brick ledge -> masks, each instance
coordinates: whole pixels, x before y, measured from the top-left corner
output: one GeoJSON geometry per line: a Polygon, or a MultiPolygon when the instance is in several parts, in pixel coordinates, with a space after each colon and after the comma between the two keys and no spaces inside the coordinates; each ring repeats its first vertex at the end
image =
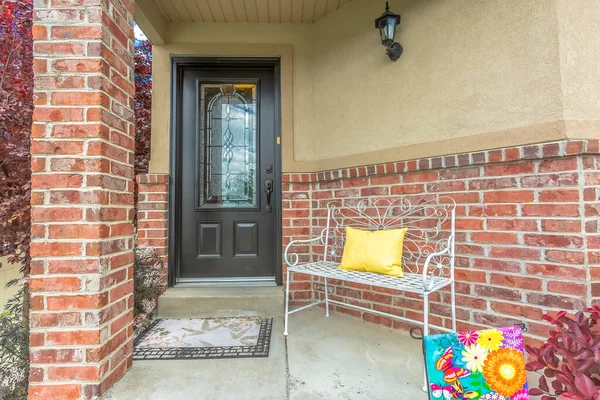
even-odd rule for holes
{"type": "Polygon", "coordinates": [[[491,163],[510,162],[582,155],[600,155],[600,140],[594,139],[592,140],[568,140],[511,147],[428,158],[410,160],[330,170],[320,172],[304,173],[282,173],[282,183],[295,183],[300,182],[304,183],[330,181],[341,179],[364,177],[378,175],[428,170],[444,168],[461,167],[491,163]]]}

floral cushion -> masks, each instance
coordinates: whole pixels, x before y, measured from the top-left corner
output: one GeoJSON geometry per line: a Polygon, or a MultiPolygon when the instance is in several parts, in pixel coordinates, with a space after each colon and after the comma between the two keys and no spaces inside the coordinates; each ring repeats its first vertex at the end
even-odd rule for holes
{"type": "Polygon", "coordinates": [[[426,364],[430,399],[445,399],[520,400],[529,399],[526,377],[525,362],[521,327],[516,326],[505,328],[425,336],[424,340],[426,364]]]}

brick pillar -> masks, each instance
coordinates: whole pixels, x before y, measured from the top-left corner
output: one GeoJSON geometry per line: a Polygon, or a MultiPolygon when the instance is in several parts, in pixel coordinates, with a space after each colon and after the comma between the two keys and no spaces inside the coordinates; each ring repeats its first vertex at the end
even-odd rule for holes
{"type": "MultiPolygon", "coordinates": [[[[589,270],[589,298],[588,305],[595,305],[600,306],[600,202],[600,156],[592,154],[598,153],[599,148],[597,147],[589,151],[591,154],[582,158],[583,176],[583,206],[582,215],[584,215],[586,247],[586,260],[589,270]]],[[[595,142],[596,146],[599,142],[595,142]]]]}
{"type": "Polygon", "coordinates": [[[163,275],[165,289],[167,285],[168,227],[168,206],[169,174],[142,174],[136,176],[138,186],[137,245],[147,245],[155,249],[156,255],[162,258],[165,263],[165,267],[163,275]]]}
{"type": "Polygon", "coordinates": [[[133,74],[133,0],[60,1],[56,0],[36,0],[34,18],[35,107],[31,149],[32,159],[32,259],[30,289],[31,293],[31,339],[30,399],[77,399],[97,397],[123,375],[132,362],[133,274],[133,161],[134,157],[133,74]]]}

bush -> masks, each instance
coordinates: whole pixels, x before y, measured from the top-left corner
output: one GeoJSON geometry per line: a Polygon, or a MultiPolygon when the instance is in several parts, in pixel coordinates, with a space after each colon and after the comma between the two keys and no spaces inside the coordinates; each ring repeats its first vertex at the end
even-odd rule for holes
{"type": "Polygon", "coordinates": [[[151,113],[152,91],[152,46],[150,41],[136,39],[135,44],[134,62],[135,66],[134,74],[136,91],[134,100],[135,116],[135,174],[147,173],[150,158],[151,142],[151,113]]]}
{"type": "Polygon", "coordinates": [[[538,387],[530,389],[530,395],[542,396],[542,400],[556,399],[567,400],[600,400],[600,331],[597,326],[600,319],[600,307],[587,308],[586,312],[576,312],[574,319],[568,316],[566,311],[559,312],[555,318],[545,314],[543,318],[559,328],[551,331],[548,340],[539,348],[526,345],[526,351],[534,357],[527,365],[528,371],[542,371],[543,375],[539,378],[538,387]]]}
{"type": "Polygon", "coordinates": [[[31,168],[30,159],[30,134],[32,122],[33,100],[32,8],[32,0],[20,1],[0,0],[0,256],[11,255],[10,262],[23,264],[25,269],[29,266],[30,219],[29,221],[31,168]]]}
{"type": "MultiPolygon", "coordinates": [[[[0,0],[0,256],[8,255],[10,263],[21,264],[21,272],[26,278],[29,274],[30,212],[31,167],[30,160],[30,137],[33,109],[33,65],[32,22],[33,0],[0,0]]],[[[0,310],[0,399],[23,399],[27,397],[29,361],[29,334],[27,278],[17,282],[13,281],[9,285],[19,284],[20,288],[16,296],[9,301],[5,310],[0,310]]]]}
{"type": "Polygon", "coordinates": [[[29,321],[26,316],[23,299],[24,295],[24,279],[15,284],[20,284],[21,288],[15,296],[8,302],[5,310],[0,315],[0,367],[0,399],[10,400],[27,398],[29,364],[29,321]]]}
{"type": "Polygon", "coordinates": [[[157,256],[153,248],[145,245],[135,247],[134,252],[135,257],[134,266],[134,328],[138,329],[142,328],[151,320],[152,314],[157,305],[158,296],[164,291],[163,277],[165,264],[163,260],[157,256]]]}

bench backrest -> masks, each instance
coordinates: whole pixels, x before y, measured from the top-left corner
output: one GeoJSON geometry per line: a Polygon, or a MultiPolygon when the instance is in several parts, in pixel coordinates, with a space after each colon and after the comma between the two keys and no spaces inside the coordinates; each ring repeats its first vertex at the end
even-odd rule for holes
{"type": "Polygon", "coordinates": [[[442,251],[450,246],[452,251],[448,255],[442,256],[435,260],[439,275],[450,276],[453,272],[453,245],[455,234],[455,211],[456,205],[453,199],[446,196],[428,200],[423,200],[417,204],[412,204],[410,199],[403,197],[381,197],[379,198],[349,199],[329,203],[328,210],[327,225],[323,233],[325,243],[323,256],[325,261],[341,261],[345,239],[345,228],[350,227],[370,231],[408,228],[404,241],[403,258],[403,267],[405,272],[414,273],[422,273],[423,263],[430,254],[442,251]]]}

